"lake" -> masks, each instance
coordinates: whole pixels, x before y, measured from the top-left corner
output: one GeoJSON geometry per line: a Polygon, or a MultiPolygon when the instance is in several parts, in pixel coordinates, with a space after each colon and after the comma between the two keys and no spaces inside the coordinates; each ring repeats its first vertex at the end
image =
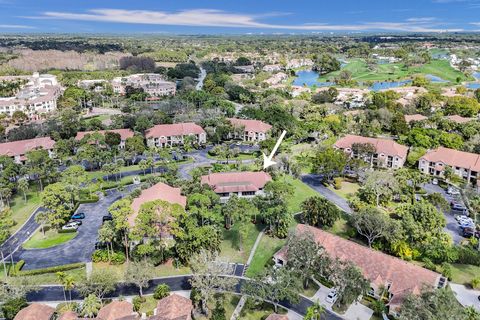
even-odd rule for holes
{"type": "Polygon", "coordinates": [[[314,86],[320,87],[331,86],[335,84],[332,82],[322,82],[318,80],[319,75],[316,71],[310,70],[302,70],[297,72],[296,73],[296,77],[293,82],[294,87],[295,86],[303,86],[305,85],[309,87],[314,86]]]}
{"type": "Polygon", "coordinates": [[[437,76],[429,74],[427,74],[426,73],[425,78],[429,80],[433,83],[444,83],[448,82],[448,81],[441,78],[437,76]]]}
{"type": "Polygon", "coordinates": [[[404,80],[400,81],[396,81],[374,82],[372,86],[369,89],[373,91],[378,91],[382,90],[395,88],[403,86],[412,82],[412,80],[404,80]]]}
{"type": "Polygon", "coordinates": [[[467,83],[465,86],[466,88],[471,89],[476,89],[480,88],[480,82],[470,82],[472,83],[467,83]]]}

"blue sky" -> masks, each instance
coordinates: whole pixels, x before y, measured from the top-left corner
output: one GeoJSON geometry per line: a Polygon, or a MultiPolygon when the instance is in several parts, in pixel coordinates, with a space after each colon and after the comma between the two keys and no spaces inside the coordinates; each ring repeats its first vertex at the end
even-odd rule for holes
{"type": "Polygon", "coordinates": [[[0,32],[43,32],[64,33],[68,32],[87,33],[184,33],[188,34],[201,33],[283,33],[344,32],[430,32],[453,31],[480,31],[480,0],[295,0],[139,0],[135,1],[113,0],[0,0],[0,32]]]}

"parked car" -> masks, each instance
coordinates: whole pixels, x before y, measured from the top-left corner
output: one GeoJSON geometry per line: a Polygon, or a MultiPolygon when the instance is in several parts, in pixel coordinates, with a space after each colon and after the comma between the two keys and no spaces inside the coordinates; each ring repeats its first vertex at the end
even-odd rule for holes
{"type": "Polygon", "coordinates": [[[433,178],[432,180],[432,184],[437,185],[438,185],[438,179],[437,178],[433,178]]]}
{"type": "Polygon", "coordinates": [[[110,215],[106,215],[102,217],[102,222],[108,221],[112,221],[113,219],[114,218],[110,215]]]}
{"type": "Polygon", "coordinates": [[[71,219],[83,219],[85,218],[85,214],[83,212],[79,212],[74,214],[71,216],[71,219]]]}
{"type": "Polygon", "coordinates": [[[105,242],[101,242],[97,241],[95,244],[95,248],[96,250],[101,249],[107,248],[107,243],[105,242]]]}
{"type": "Polygon", "coordinates": [[[461,235],[464,237],[469,238],[473,236],[477,237],[478,236],[478,232],[475,231],[475,228],[465,227],[461,233],[461,235]]]}
{"type": "Polygon", "coordinates": [[[69,223],[76,224],[78,226],[82,225],[82,221],[80,220],[71,220],[67,223],[71,224],[69,223]]]}
{"type": "Polygon", "coordinates": [[[459,195],[460,193],[461,192],[457,189],[453,187],[448,187],[447,190],[447,194],[454,195],[459,195]]]}
{"type": "Polygon", "coordinates": [[[466,215],[462,214],[458,214],[456,215],[455,216],[455,220],[458,222],[466,220],[471,220],[471,218],[466,215]]]}
{"type": "Polygon", "coordinates": [[[334,287],[328,294],[325,300],[326,300],[327,303],[334,304],[336,301],[338,297],[337,291],[334,287]]]}
{"type": "Polygon", "coordinates": [[[78,225],[74,223],[68,223],[62,227],[62,230],[76,230],[78,229],[78,225]]]}

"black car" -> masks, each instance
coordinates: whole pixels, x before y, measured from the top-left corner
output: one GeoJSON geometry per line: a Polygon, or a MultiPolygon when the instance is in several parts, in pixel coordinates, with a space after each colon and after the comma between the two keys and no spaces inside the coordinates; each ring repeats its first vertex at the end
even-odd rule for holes
{"type": "Polygon", "coordinates": [[[110,215],[106,215],[102,217],[102,222],[108,221],[112,221],[113,219],[114,218],[110,215]]]}

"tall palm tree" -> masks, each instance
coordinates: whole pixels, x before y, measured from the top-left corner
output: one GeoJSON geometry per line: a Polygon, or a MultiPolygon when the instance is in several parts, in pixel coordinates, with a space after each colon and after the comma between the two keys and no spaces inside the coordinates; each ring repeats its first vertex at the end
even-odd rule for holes
{"type": "Polygon", "coordinates": [[[318,299],[312,306],[307,309],[307,312],[304,318],[306,320],[321,320],[326,311],[325,307],[319,304],[318,299]]]}
{"type": "Polygon", "coordinates": [[[18,180],[17,184],[17,188],[21,191],[22,191],[24,197],[24,201],[26,204],[27,200],[27,194],[26,194],[29,188],[29,183],[27,179],[26,178],[22,178],[18,180]]]}

